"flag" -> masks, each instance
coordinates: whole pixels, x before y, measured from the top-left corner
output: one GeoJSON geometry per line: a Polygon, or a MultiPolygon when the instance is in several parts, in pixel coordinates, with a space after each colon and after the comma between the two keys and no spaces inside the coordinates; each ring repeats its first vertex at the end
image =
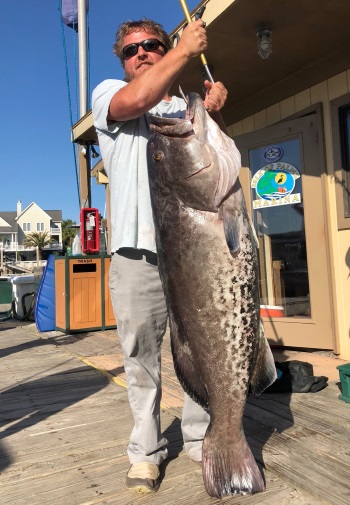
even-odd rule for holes
{"type": "MultiPolygon", "coordinates": [[[[78,29],[78,0],[61,0],[61,5],[62,19],[63,23],[67,25],[68,27],[73,28],[77,33],[78,29]]],[[[85,0],[86,4],[86,13],[88,13],[89,5],[89,0],[85,0]]]]}

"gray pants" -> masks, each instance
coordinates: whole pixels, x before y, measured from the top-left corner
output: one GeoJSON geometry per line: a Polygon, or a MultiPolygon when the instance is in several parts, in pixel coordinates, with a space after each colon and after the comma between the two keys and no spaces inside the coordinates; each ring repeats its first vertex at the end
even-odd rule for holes
{"type": "MultiPolygon", "coordinates": [[[[161,375],[160,350],[167,323],[167,312],[164,294],[159,276],[156,254],[150,252],[133,249],[122,249],[112,255],[109,283],[113,307],[117,323],[118,333],[123,351],[129,402],[134,418],[134,427],[132,431],[128,448],[130,463],[142,462],[161,463],[167,458],[167,441],[161,434],[160,421],[161,375]]],[[[203,440],[209,421],[209,414],[185,393],[182,421],[181,425],[185,450],[192,459],[201,461],[203,440]]]]}

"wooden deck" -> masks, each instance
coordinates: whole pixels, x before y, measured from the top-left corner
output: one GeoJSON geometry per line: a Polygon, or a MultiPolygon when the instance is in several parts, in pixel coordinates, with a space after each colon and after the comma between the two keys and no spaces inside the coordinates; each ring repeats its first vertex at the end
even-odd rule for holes
{"type": "MultiPolygon", "coordinates": [[[[339,361],[326,357],[293,353],[291,358],[314,362],[315,375],[328,375],[331,379],[327,388],[315,394],[271,395],[249,397],[244,420],[246,434],[255,456],[264,470],[267,488],[266,492],[251,496],[237,496],[218,500],[209,497],[204,490],[200,468],[192,463],[182,450],[180,423],[182,403],[182,391],[174,375],[167,335],[164,343],[162,359],[163,381],[162,428],[169,441],[170,457],[162,469],[163,480],[159,492],[153,495],[139,496],[124,487],[124,482],[129,463],[125,452],[133,422],[127,399],[122,358],[115,330],[67,335],[58,332],[38,333],[34,324],[22,325],[0,322],[0,488],[1,504],[36,505],[148,504],[152,505],[237,504],[281,505],[350,504],[350,405],[339,400],[338,373],[335,368],[339,361]]],[[[278,354],[279,360],[291,357],[290,353],[278,354]]]]}

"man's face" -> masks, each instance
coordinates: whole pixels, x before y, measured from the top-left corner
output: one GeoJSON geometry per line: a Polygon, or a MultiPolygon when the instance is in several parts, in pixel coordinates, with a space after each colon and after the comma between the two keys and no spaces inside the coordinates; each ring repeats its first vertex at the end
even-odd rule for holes
{"type": "MultiPolygon", "coordinates": [[[[161,60],[165,53],[164,48],[160,46],[157,50],[147,52],[139,45],[137,53],[133,56],[124,59],[124,69],[127,79],[130,81],[147,70],[151,66],[161,60]]],[[[141,42],[147,39],[154,38],[159,39],[156,35],[143,30],[133,32],[125,36],[123,47],[127,46],[129,44],[141,42]]]]}

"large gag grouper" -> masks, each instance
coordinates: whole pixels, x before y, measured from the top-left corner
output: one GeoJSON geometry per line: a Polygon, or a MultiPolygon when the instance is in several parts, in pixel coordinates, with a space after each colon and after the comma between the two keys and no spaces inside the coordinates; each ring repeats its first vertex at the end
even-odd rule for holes
{"type": "Polygon", "coordinates": [[[265,489],[264,480],[247,443],[243,430],[243,414],[249,388],[258,395],[276,379],[276,371],[272,355],[260,325],[259,306],[257,249],[238,176],[241,162],[239,153],[233,140],[224,134],[208,114],[199,95],[190,92],[186,117],[182,119],[150,117],[151,134],[148,144],[148,161],[151,197],[156,231],[159,267],[168,307],[172,348],[175,369],[180,382],[187,393],[210,412],[210,423],[204,439],[202,464],[204,484],[209,495],[217,497],[239,493],[254,493],[265,489]]]}

